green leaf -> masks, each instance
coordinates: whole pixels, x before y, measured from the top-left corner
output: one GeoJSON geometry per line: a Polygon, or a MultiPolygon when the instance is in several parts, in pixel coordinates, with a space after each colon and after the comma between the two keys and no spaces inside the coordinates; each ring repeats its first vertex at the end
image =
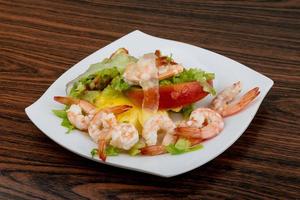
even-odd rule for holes
{"type": "Polygon", "coordinates": [[[119,154],[119,149],[115,147],[109,145],[106,149],[106,155],[109,156],[118,156],[119,154]]]}
{"type": "Polygon", "coordinates": [[[179,154],[184,153],[184,151],[177,149],[174,144],[169,144],[171,145],[166,146],[166,149],[170,154],[175,155],[179,154]]]}
{"type": "MultiPolygon", "coordinates": [[[[107,81],[109,80],[107,75],[111,75],[113,76],[109,78],[113,78],[118,75],[123,73],[124,70],[126,66],[130,63],[138,62],[137,61],[137,59],[127,54],[127,52],[119,49],[111,58],[107,58],[100,62],[90,65],[90,66],[87,71],[82,74],[67,84],[67,91],[71,91],[68,94],[73,97],[78,97],[81,93],[82,92],[80,88],[77,88],[80,82],[84,85],[91,84],[92,80],[99,76],[99,72],[103,73],[102,78],[104,78],[106,82],[107,81]],[[109,70],[112,68],[116,68],[112,70],[113,73],[112,73],[107,74],[108,71],[102,71],[106,69],[109,70]],[[114,70],[118,70],[118,74],[112,74],[117,72],[114,70]]],[[[109,84],[109,81],[104,83],[109,84]]]]}
{"type": "Polygon", "coordinates": [[[62,122],[61,123],[62,126],[68,129],[66,133],[70,133],[71,131],[75,129],[75,128],[70,122],[68,119],[69,118],[63,118],[62,122]]]}
{"type": "Polygon", "coordinates": [[[145,142],[144,142],[141,140],[140,140],[129,150],[129,154],[132,156],[135,156],[139,154],[141,152],[140,149],[146,146],[145,142]]]}
{"type": "Polygon", "coordinates": [[[171,144],[167,146],[166,145],[166,150],[172,155],[176,155],[185,153],[198,150],[199,149],[203,148],[202,144],[191,147],[191,144],[187,139],[181,138],[175,143],[177,144],[171,144]]]}
{"type": "Polygon", "coordinates": [[[97,99],[100,95],[100,92],[98,91],[86,91],[81,97],[81,99],[85,100],[93,104],[95,104],[95,103],[97,99]]]}
{"type": "Polygon", "coordinates": [[[62,119],[61,125],[66,128],[67,128],[67,132],[65,133],[70,133],[71,131],[75,129],[75,128],[70,122],[67,116],[67,112],[65,111],[69,108],[67,107],[63,110],[52,110],[53,113],[58,117],[62,119]]]}
{"type": "Polygon", "coordinates": [[[98,154],[98,149],[95,148],[90,151],[92,152],[90,152],[93,158],[98,154]]]}
{"type": "Polygon", "coordinates": [[[133,149],[135,148],[129,150],[129,155],[131,156],[135,156],[139,154],[140,154],[141,150],[139,149],[133,149]]]}
{"type": "Polygon", "coordinates": [[[168,79],[162,80],[160,81],[160,85],[167,85],[183,83],[187,82],[198,81],[204,89],[204,91],[206,91],[212,94],[213,96],[215,93],[215,91],[211,85],[206,82],[212,80],[216,77],[215,76],[214,73],[209,73],[202,70],[200,69],[193,68],[189,69],[184,69],[183,72],[180,73],[168,79]]]}
{"type": "Polygon", "coordinates": [[[67,114],[65,110],[52,110],[52,111],[57,117],[62,118],[66,118],[67,116],[67,114]]]}
{"type": "Polygon", "coordinates": [[[114,78],[120,75],[120,73],[117,67],[113,67],[109,68],[105,68],[98,71],[93,74],[90,74],[81,78],[80,80],[73,85],[73,87],[70,92],[69,96],[71,96],[77,98],[82,96],[84,91],[89,90],[102,90],[108,86],[114,78]]]}
{"type": "Polygon", "coordinates": [[[178,140],[175,145],[175,148],[181,150],[185,150],[189,148],[191,144],[190,141],[182,138],[178,139],[178,140]]]}
{"type": "Polygon", "coordinates": [[[194,105],[192,104],[191,103],[190,105],[183,107],[180,112],[182,113],[184,119],[190,118],[189,117],[191,113],[194,109],[194,105]]]}
{"type": "Polygon", "coordinates": [[[203,148],[203,145],[199,144],[194,146],[189,148],[188,151],[190,152],[198,150],[203,148]]]}
{"type": "Polygon", "coordinates": [[[122,92],[120,91],[124,91],[130,89],[131,86],[127,83],[125,82],[123,78],[119,75],[120,76],[117,76],[113,79],[111,83],[111,87],[116,90],[122,92]]]}

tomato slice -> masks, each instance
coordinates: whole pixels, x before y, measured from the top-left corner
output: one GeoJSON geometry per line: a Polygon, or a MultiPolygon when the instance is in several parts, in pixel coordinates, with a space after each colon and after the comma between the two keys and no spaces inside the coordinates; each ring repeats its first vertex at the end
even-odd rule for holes
{"type": "MultiPolygon", "coordinates": [[[[196,102],[208,95],[208,92],[203,91],[203,90],[202,86],[196,81],[192,81],[194,82],[191,82],[162,86],[159,87],[159,96],[160,94],[159,103],[159,109],[168,109],[175,108],[191,104],[196,102]]],[[[141,106],[143,99],[143,90],[138,88],[135,88],[131,89],[125,93],[131,101],[135,104],[139,106],[141,106]]]]}

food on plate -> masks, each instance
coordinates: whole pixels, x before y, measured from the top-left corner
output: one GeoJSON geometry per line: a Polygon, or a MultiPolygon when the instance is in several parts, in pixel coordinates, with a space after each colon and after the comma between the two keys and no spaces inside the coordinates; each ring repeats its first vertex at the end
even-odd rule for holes
{"type": "Polygon", "coordinates": [[[202,148],[201,143],[220,134],[224,127],[224,117],[232,115],[242,110],[259,95],[259,88],[254,88],[248,92],[237,101],[233,101],[241,90],[241,82],[237,82],[222,91],[217,95],[213,86],[214,74],[195,68],[186,68],[181,64],[177,63],[171,56],[163,56],[159,50],[145,54],[138,58],[132,57],[125,48],[120,48],[109,57],[98,63],[92,65],[82,74],[67,84],[66,89],[67,96],[55,96],[54,100],[66,106],[64,110],[53,110],[54,114],[62,119],[61,125],[67,128],[68,132],[77,129],[87,133],[99,147],[91,151],[92,156],[97,154],[101,160],[105,161],[108,156],[115,156],[121,153],[127,153],[132,156],[139,155],[157,155],[167,153],[175,155],[193,151],[202,148]],[[209,95],[215,96],[211,103],[205,107],[195,109],[193,104],[209,95]],[[183,115],[183,121],[175,122],[170,115],[173,111],[183,115]]]}

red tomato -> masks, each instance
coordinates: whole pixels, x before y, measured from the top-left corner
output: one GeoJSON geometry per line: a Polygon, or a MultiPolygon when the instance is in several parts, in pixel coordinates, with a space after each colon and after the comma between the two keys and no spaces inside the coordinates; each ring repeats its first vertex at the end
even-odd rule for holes
{"type": "MultiPolygon", "coordinates": [[[[202,87],[198,82],[194,81],[195,82],[190,82],[170,85],[164,86],[160,86],[159,89],[160,98],[159,99],[159,109],[166,109],[175,108],[191,104],[192,103],[196,102],[208,95],[208,93],[204,91],[202,87]]],[[[126,94],[133,103],[140,106],[142,104],[143,96],[143,90],[141,89],[135,88],[126,92],[126,94]]]]}

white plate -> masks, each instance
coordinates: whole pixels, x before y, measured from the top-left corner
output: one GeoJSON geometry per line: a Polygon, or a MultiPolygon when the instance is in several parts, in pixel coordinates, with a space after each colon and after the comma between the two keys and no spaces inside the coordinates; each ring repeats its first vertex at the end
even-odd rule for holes
{"type": "MultiPolygon", "coordinates": [[[[175,60],[185,66],[197,67],[216,74],[214,85],[217,91],[239,80],[243,82],[243,92],[244,92],[256,86],[260,88],[261,93],[257,99],[253,102],[243,111],[231,117],[225,119],[225,128],[218,136],[204,143],[204,148],[200,150],[180,155],[173,156],[169,154],[151,157],[141,156],[131,157],[127,155],[120,155],[116,157],[108,157],[105,164],[138,171],[165,177],[170,177],[184,173],[200,166],[206,163],[219,155],[228,148],[239,138],[249,125],[256,113],[265,96],[273,84],[272,80],[253,70],[233,60],[202,48],[183,43],[155,37],[146,34],[139,31],[134,31],[119,39],[105,47],[95,52],[75,65],[58,78],[38,100],[30,106],[25,109],[28,116],[35,125],[50,138],[58,144],[75,153],[86,158],[101,162],[98,158],[92,158],[90,154],[91,149],[96,148],[96,145],[86,136],[79,131],[74,131],[70,134],[65,134],[66,129],[60,125],[61,119],[53,115],[51,109],[61,109],[63,106],[53,101],[53,97],[57,95],[65,95],[65,85],[71,80],[75,78],[86,70],[90,64],[96,63],[109,56],[113,52],[119,48],[124,47],[128,49],[131,55],[138,57],[146,53],[159,49],[165,54],[172,53],[175,60]]],[[[211,99],[211,97],[207,97],[199,104],[206,105],[211,99]]]]}

